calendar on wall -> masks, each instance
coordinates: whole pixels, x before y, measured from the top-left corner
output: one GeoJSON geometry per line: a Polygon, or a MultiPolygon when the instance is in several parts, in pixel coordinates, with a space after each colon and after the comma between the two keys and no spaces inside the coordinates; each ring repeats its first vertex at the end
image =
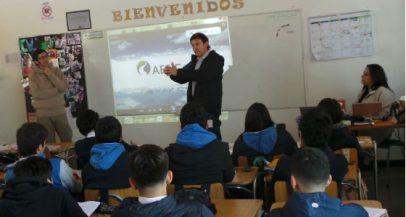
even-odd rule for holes
{"type": "Polygon", "coordinates": [[[310,41],[311,47],[311,52],[315,60],[327,60],[365,56],[373,55],[374,50],[372,16],[370,11],[364,11],[360,12],[356,12],[316,17],[310,17],[308,22],[309,24],[310,41]]]}

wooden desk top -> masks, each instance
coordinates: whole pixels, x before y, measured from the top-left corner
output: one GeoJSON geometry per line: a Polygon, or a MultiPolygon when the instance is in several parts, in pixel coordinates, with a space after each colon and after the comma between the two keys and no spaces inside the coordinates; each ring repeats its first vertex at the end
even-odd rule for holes
{"type": "Polygon", "coordinates": [[[254,199],[214,199],[211,201],[215,204],[217,211],[216,217],[256,217],[258,212],[259,212],[262,207],[262,200],[254,199]]]}
{"type": "Polygon", "coordinates": [[[64,152],[73,148],[74,148],[74,144],[70,142],[66,142],[62,143],[47,143],[47,146],[51,153],[56,154],[64,152]]]}
{"type": "Polygon", "coordinates": [[[231,182],[227,184],[236,185],[247,185],[253,183],[256,176],[258,172],[258,167],[251,167],[251,170],[246,172],[243,167],[235,167],[235,174],[233,179],[232,182],[231,182]]]}
{"type": "MultiPolygon", "coordinates": [[[[353,203],[357,204],[363,207],[378,208],[383,208],[381,203],[380,201],[372,200],[344,200],[343,199],[342,204],[346,204],[353,203]]],[[[285,204],[287,202],[276,202],[272,204],[271,209],[282,208],[285,204]]]]}
{"type": "Polygon", "coordinates": [[[373,129],[377,129],[392,128],[405,128],[405,124],[403,123],[395,123],[392,121],[388,121],[374,120],[375,125],[365,125],[349,126],[350,129],[353,130],[373,129]]]}

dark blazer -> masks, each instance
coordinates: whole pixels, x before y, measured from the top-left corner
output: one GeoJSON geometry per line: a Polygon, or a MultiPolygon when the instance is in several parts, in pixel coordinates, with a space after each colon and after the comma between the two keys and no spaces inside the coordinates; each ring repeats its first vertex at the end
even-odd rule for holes
{"type": "Polygon", "coordinates": [[[184,217],[188,216],[199,217],[214,217],[214,214],[204,205],[195,201],[181,201],[174,196],[175,195],[171,195],[159,201],[148,204],[140,204],[137,198],[126,198],[115,211],[111,217],[137,217],[148,216],[153,217],[157,216],[162,217],[184,217]]]}
{"type": "Polygon", "coordinates": [[[266,217],[311,217],[315,216],[340,217],[368,217],[368,214],[365,209],[360,206],[356,204],[341,205],[341,201],[336,198],[330,198],[325,192],[307,193],[302,193],[294,192],[289,198],[287,202],[283,208],[275,209],[270,212],[266,217]]]}
{"type": "Polygon", "coordinates": [[[218,140],[214,140],[203,147],[199,149],[195,149],[179,144],[171,144],[165,149],[167,152],[170,160],[169,169],[172,170],[174,175],[172,183],[176,185],[193,184],[201,184],[218,182],[225,183],[232,181],[234,174],[234,168],[228,148],[228,144],[218,140]]]}
{"type": "Polygon", "coordinates": [[[96,137],[89,137],[91,138],[86,138],[79,140],[75,142],[75,149],[74,147],[77,157],[77,167],[80,171],[89,161],[90,157],[90,152],[93,145],[97,144],[97,142],[96,137]]]}
{"type": "Polygon", "coordinates": [[[222,94],[222,80],[223,74],[224,58],[213,50],[208,54],[208,55],[203,61],[199,69],[195,71],[195,66],[197,62],[197,57],[193,54],[190,62],[182,68],[178,69],[176,76],[170,76],[171,79],[176,82],[182,84],[189,82],[188,86],[187,95],[187,102],[196,101],[202,104],[205,109],[209,114],[217,116],[221,114],[222,94]],[[196,81],[195,91],[195,95],[192,95],[192,81],[196,81]]]}
{"type": "Polygon", "coordinates": [[[87,216],[68,192],[60,188],[53,187],[51,184],[45,183],[34,177],[16,177],[8,183],[1,199],[0,200],[0,217],[85,217],[87,216]]]}

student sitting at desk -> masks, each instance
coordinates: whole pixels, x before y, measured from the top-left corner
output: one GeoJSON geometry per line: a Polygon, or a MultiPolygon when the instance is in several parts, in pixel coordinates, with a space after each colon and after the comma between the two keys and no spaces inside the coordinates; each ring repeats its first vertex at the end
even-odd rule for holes
{"type": "Polygon", "coordinates": [[[291,165],[291,183],[295,191],[295,192],[290,195],[287,202],[283,208],[272,210],[268,217],[311,217],[315,216],[348,217],[368,217],[368,213],[360,206],[356,204],[341,205],[341,201],[337,198],[331,198],[325,193],[325,189],[331,182],[332,178],[330,174],[331,168],[330,170],[329,160],[325,154],[320,149],[312,148],[304,148],[296,153],[293,157],[291,165]]]}
{"type": "Polygon", "coordinates": [[[83,188],[96,189],[101,189],[101,202],[107,202],[108,198],[108,189],[115,188],[126,188],[130,187],[128,180],[130,176],[130,171],[128,163],[129,158],[129,154],[125,149],[124,145],[120,143],[122,135],[122,129],[121,125],[117,119],[111,116],[106,116],[98,121],[95,128],[95,132],[98,143],[92,147],[90,161],[84,168],[82,172],[83,188]]]}
{"type": "MultiPolygon", "coordinates": [[[[99,117],[98,113],[94,111],[89,109],[79,114],[76,121],[76,124],[80,132],[86,138],[76,141],[75,146],[75,150],[77,157],[77,165],[78,169],[82,169],[89,162],[90,156],[90,152],[93,146],[98,143],[96,139],[95,132],[94,130],[99,117]]],[[[135,145],[130,145],[121,139],[119,143],[123,144],[126,151],[130,152],[136,149],[138,147],[135,145]]]]}
{"type": "Polygon", "coordinates": [[[132,187],[136,188],[139,192],[139,198],[126,198],[120,205],[113,214],[112,217],[128,217],[149,216],[172,217],[190,216],[199,217],[214,217],[213,213],[204,205],[198,202],[197,198],[178,195],[185,193],[181,191],[169,196],[167,194],[167,184],[171,183],[173,176],[172,172],[169,169],[169,161],[167,153],[161,148],[155,145],[144,145],[139,148],[139,150],[130,155],[130,160],[131,176],[130,180],[132,187]]]}
{"type": "MultiPolygon", "coordinates": [[[[319,149],[326,155],[329,161],[330,165],[330,173],[332,177],[337,183],[341,183],[344,177],[348,170],[347,165],[348,163],[344,155],[335,155],[331,149],[328,144],[330,138],[331,132],[331,126],[332,122],[330,117],[322,110],[318,108],[316,108],[304,114],[300,121],[299,126],[299,132],[302,144],[301,143],[301,147],[311,147],[319,149]]],[[[273,175],[270,188],[273,189],[274,183],[277,181],[285,181],[289,184],[291,173],[290,169],[291,167],[291,157],[287,156],[283,156],[278,162],[273,175]]],[[[290,191],[292,186],[288,185],[290,191]]]]}
{"type": "Polygon", "coordinates": [[[346,125],[341,122],[344,114],[340,107],[340,105],[337,100],[329,98],[324,98],[319,102],[318,107],[328,114],[331,118],[332,122],[332,126],[331,135],[328,144],[333,151],[346,148],[357,148],[358,158],[361,163],[362,162],[363,152],[358,140],[354,134],[346,125]]]}
{"type": "Polygon", "coordinates": [[[18,162],[15,166],[14,170],[15,176],[7,185],[2,197],[0,200],[0,216],[3,217],[83,217],[87,216],[82,210],[74,199],[65,191],[58,188],[52,187],[52,180],[51,176],[52,170],[51,163],[46,159],[36,156],[32,156],[18,162]]]}
{"type": "Polygon", "coordinates": [[[90,156],[90,150],[97,142],[95,135],[94,129],[99,118],[98,113],[94,111],[89,109],[79,114],[76,120],[76,124],[80,132],[85,138],[75,142],[75,151],[77,158],[77,168],[81,170],[89,162],[90,156]]]}
{"type": "Polygon", "coordinates": [[[173,183],[176,185],[193,184],[208,184],[218,182],[223,183],[230,182],[234,176],[234,168],[228,148],[228,144],[218,140],[215,134],[207,130],[207,117],[204,108],[198,103],[192,102],[186,104],[182,109],[180,114],[181,130],[176,139],[176,143],[170,145],[166,149],[170,159],[169,168],[173,171],[174,175],[173,183]]]}
{"type": "MultiPolygon", "coordinates": [[[[35,123],[24,123],[17,131],[17,137],[16,135],[18,152],[21,156],[21,160],[34,155],[44,158],[46,157],[44,153],[46,147],[45,145],[45,141],[47,137],[47,131],[41,124],[35,123]]],[[[49,159],[52,166],[52,175],[53,185],[59,187],[63,187],[70,190],[72,192],[81,192],[81,185],[80,180],[76,179],[74,176],[73,170],[68,166],[64,160],[57,158],[49,159]]],[[[11,180],[14,176],[14,169],[15,163],[6,167],[6,171],[5,180],[7,182],[11,180]]]]}
{"type": "Polygon", "coordinates": [[[245,132],[238,137],[234,144],[232,156],[234,166],[238,166],[238,156],[247,156],[250,163],[253,163],[254,157],[261,156],[265,157],[269,161],[271,161],[273,156],[277,154],[285,154],[290,155],[297,150],[297,144],[291,135],[282,127],[275,127],[267,108],[261,103],[254,103],[248,108],[245,119],[245,132]]]}

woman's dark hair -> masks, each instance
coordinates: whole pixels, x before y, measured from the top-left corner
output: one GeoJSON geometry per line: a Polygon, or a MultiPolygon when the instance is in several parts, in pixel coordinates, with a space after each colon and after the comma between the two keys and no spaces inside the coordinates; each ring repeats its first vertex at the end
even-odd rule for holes
{"type": "MultiPolygon", "coordinates": [[[[368,64],[366,67],[369,69],[370,75],[373,83],[371,89],[374,90],[375,90],[382,86],[387,88],[387,89],[391,90],[388,84],[386,75],[384,70],[383,67],[378,64],[368,64]]],[[[367,96],[368,92],[368,88],[369,87],[365,86],[363,88],[363,93],[359,99],[358,102],[362,102],[363,99],[367,96]]]]}
{"type": "Polygon", "coordinates": [[[268,111],[268,110],[264,104],[260,103],[254,103],[248,108],[245,119],[245,132],[257,132],[266,129],[266,128],[274,126],[274,122],[272,120],[268,111]]]}
{"type": "Polygon", "coordinates": [[[337,100],[330,98],[324,98],[319,102],[318,107],[328,114],[329,114],[334,124],[339,123],[342,119],[343,115],[343,111],[341,109],[340,105],[337,100]]]}

